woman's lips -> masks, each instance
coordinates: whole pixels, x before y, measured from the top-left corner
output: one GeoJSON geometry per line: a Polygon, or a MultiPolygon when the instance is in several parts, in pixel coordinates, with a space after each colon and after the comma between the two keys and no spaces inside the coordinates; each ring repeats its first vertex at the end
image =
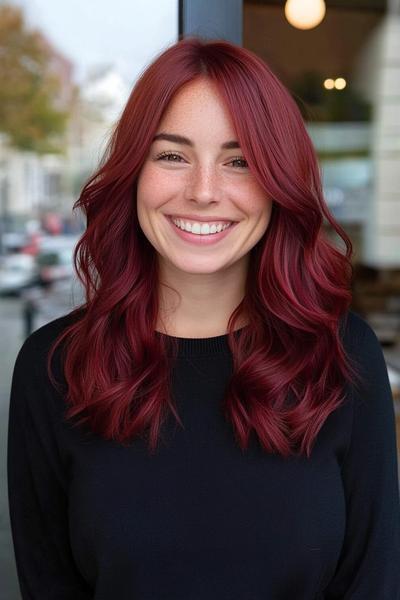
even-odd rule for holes
{"type": "Polygon", "coordinates": [[[167,217],[168,221],[178,237],[183,240],[190,243],[200,245],[211,245],[216,243],[228,236],[231,231],[235,228],[238,223],[234,222],[227,228],[218,233],[201,235],[202,234],[194,234],[190,232],[184,231],[174,224],[171,217],[167,217]]]}

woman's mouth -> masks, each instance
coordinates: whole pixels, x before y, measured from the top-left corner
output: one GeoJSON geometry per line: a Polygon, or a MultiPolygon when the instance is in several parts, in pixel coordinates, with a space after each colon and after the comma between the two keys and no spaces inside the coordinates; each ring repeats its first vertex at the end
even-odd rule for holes
{"type": "MultiPolygon", "coordinates": [[[[228,236],[230,232],[234,229],[238,222],[222,223],[193,223],[193,231],[188,231],[181,228],[183,225],[181,219],[174,219],[170,216],[166,216],[177,236],[184,241],[200,245],[208,245],[216,243],[228,236]]],[[[184,220],[183,223],[187,223],[184,220]]]]}

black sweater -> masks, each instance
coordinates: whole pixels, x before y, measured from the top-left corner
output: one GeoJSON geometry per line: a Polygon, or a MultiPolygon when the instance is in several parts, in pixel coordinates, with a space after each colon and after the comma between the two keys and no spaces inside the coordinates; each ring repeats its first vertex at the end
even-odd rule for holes
{"type": "Polygon", "coordinates": [[[232,365],[226,336],[199,339],[179,338],[179,357],[173,376],[174,393],[185,430],[178,426],[154,456],[148,454],[145,439],[126,448],[74,428],[62,419],[63,401],[49,383],[45,369],[45,355],[56,334],[68,323],[69,315],[55,320],[32,333],[20,349],[14,368],[9,418],[8,471],[10,514],[18,574],[23,600],[400,600],[400,515],[394,410],[385,362],[379,342],[371,327],[358,315],[350,311],[344,335],[345,348],[362,363],[368,381],[363,395],[349,394],[349,401],[329,416],[320,431],[310,459],[267,455],[256,442],[244,454],[235,443],[230,425],[218,409],[232,365]]]}

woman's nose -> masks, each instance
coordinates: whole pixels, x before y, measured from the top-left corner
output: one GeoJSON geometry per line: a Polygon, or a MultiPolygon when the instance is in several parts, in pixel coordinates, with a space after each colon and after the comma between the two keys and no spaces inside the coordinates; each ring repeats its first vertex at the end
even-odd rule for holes
{"type": "Polygon", "coordinates": [[[219,178],[215,166],[195,166],[191,171],[188,177],[186,189],[186,199],[194,199],[200,202],[208,202],[219,199],[220,191],[220,187],[219,178]]]}

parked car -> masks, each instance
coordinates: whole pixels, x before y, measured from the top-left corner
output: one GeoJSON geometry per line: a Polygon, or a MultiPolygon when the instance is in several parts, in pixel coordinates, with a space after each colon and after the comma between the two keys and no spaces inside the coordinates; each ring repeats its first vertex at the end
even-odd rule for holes
{"type": "Polygon", "coordinates": [[[64,279],[55,281],[45,286],[34,286],[24,291],[22,295],[22,316],[24,323],[24,333],[26,337],[34,330],[40,327],[50,321],[71,312],[72,309],[85,303],[85,296],[84,289],[79,279],[75,278],[64,279]]]}
{"type": "Polygon", "coordinates": [[[2,257],[0,264],[0,295],[19,295],[23,289],[35,284],[38,279],[38,268],[34,257],[30,254],[18,253],[12,253],[2,257]]]}
{"type": "Polygon", "coordinates": [[[58,280],[69,279],[74,275],[73,262],[73,248],[67,248],[62,248],[50,250],[42,250],[37,254],[36,259],[39,275],[40,284],[47,284],[58,280]]]}
{"type": "Polygon", "coordinates": [[[75,276],[73,264],[73,252],[79,237],[68,235],[57,235],[55,236],[43,236],[40,242],[39,250],[36,256],[36,261],[39,272],[39,279],[41,284],[45,285],[52,282],[70,278],[75,276]]]}

